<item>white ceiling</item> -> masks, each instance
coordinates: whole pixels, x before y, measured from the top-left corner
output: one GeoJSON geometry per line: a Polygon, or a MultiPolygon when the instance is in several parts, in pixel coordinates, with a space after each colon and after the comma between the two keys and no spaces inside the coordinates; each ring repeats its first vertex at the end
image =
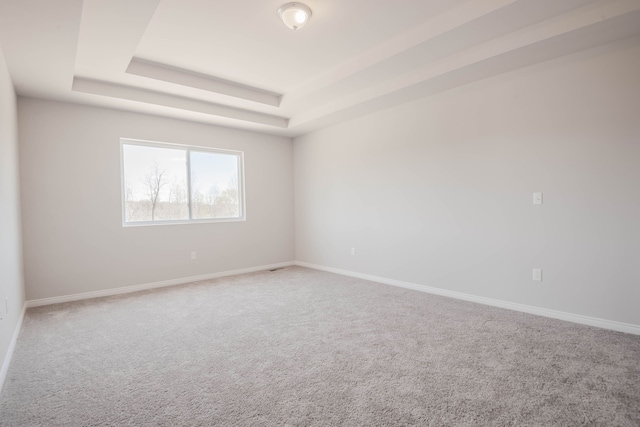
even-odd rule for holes
{"type": "Polygon", "coordinates": [[[295,136],[354,117],[436,93],[488,77],[620,39],[640,35],[640,0],[306,0],[314,14],[306,27],[294,33],[280,22],[276,11],[287,0],[0,0],[0,41],[16,90],[20,95],[117,108],[289,136],[295,136]]]}

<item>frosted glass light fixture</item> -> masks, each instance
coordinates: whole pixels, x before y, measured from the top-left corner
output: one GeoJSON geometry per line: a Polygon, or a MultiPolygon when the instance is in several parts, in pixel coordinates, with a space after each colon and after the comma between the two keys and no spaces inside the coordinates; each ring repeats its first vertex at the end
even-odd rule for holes
{"type": "Polygon", "coordinates": [[[278,14],[287,27],[293,30],[297,30],[305,26],[311,16],[312,13],[310,8],[304,4],[296,2],[293,2],[282,5],[278,10],[278,14]]]}

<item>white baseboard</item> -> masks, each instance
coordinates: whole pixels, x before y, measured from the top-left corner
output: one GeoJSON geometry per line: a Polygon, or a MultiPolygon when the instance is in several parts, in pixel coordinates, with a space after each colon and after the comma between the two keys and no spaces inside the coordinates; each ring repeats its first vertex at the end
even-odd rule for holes
{"type": "Polygon", "coordinates": [[[27,306],[25,302],[22,309],[11,340],[7,351],[4,358],[0,372],[0,392],[1,392],[7,375],[9,366],[11,361],[16,344],[22,326],[27,306]]]}
{"type": "Polygon", "coordinates": [[[123,294],[152,289],[183,284],[193,282],[255,272],[281,268],[294,265],[294,262],[280,263],[220,272],[196,276],[175,279],[151,283],[115,288],[97,291],[74,294],[62,296],[32,300],[26,302],[26,307],[35,307],[54,304],[94,298],[123,294]]]}
{"type": "Polygon", "coordinates": [[[340,269],[298,261],[296,261],[295,265],[357,278],[380,283],[458,299],[527,313],[606,329],[638,335],[640,335],[640,325],[630,324],[564,312],[483,297],[407,282],[340,269]]]}

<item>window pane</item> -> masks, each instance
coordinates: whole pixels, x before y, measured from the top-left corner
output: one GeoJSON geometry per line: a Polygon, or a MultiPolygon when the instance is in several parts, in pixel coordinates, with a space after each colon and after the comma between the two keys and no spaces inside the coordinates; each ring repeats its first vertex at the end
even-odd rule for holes
{"type": "Polygon", "coordinates": [[[181,220],[189,219],[187,189],[186,156],[186,150],[154,147],[148,146],[123,144],[124,187],[125,207],[125,222],[181,220]]]}
{"type": "Polygon", "coordinates": [[[239,198],[239,178],[238,156],[233,154],[226,154],[198,151],[190,151],[191,178],[192,206],[192,218],[197,219],[224,218],[237,218],[241,216],[239,198]]]}

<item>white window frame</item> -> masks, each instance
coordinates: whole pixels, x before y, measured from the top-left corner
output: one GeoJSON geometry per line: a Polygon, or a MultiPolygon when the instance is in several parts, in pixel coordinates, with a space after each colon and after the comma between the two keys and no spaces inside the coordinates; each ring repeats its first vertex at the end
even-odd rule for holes
{"type": "Polygon", "coordinates": [[[122,226],[127,227],[167,225],[213,223],[246,221],[245,183],[244,172],[244,152],[240,151],[207,147],[145,140],[120,137],[120,160],[121,184],[122,226]],[[133,145],[172,149],[177,149],[186,151],[186,158],[188,209],[189,219],[171,220],[139,221],[126,222],[126,195],[124,161],[124,145],[133,145]],[[214,218],[196,219],[192,218],[191,170],[190,159],[190,151],[208,152],[222,154],[229,154],[237,156],[238,160],[238,189],[239,193],[238,197],[240,214],[238,217],[226,218],[214,218]]]}

